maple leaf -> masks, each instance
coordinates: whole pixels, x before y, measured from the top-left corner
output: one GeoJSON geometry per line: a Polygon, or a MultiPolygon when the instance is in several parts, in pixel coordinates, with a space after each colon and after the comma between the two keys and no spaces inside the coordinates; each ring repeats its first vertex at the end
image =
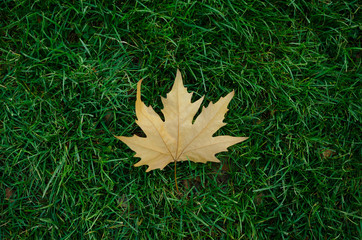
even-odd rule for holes
{"type": "Polygon", "coordinates": [[[142,80],[139,81],[137,85],[136,114],[137,118],[136,122],[144,132],[147,137],[140,137],[136,135],[131,137],[119,136],[115,136],[129,146],[137,154],[134,156],[142,159],[133,166],[149,165],[147,172],[156,169],[162,169],[169,163],[188,160],[204,163],[209,162],[220,162],[215,156],[215,154],[226,150],[230,146],[243,141],[248,137],[217,136],[213,138],[213,134],[220,128],[227,124],[223,122],[224,116],[228,110],[227,106],[234,95],[234,91],[230,92],[227,96],[221,98],[215,103],[210,103],[207,108],[203,107],[202,111],[193,123],[193,119],[198,110],[203,99],[203,97],[195,102],[191,102],[192,93],[188,93],[182,82],[181,72],[177,70],[176,78],[172,89],[162,101],[164,107],[162,111],[165,121],[163,121],[157,113],[149,106],[148,108],[141,100],[141,88],[142,80]]]}

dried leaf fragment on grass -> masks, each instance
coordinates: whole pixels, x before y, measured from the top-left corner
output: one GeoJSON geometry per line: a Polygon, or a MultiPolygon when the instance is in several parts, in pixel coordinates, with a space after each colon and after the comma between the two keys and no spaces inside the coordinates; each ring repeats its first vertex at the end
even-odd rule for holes
{"type": "Polygon", "coordinates": [[[142,80],[137,83],[136,114],[137,118],[136,122],[144,132],[146,136],[145,138],[135,135],[131,137],[119,136],[115,136],[129,146],[137,154],[134,156],[142,159],[133,166],[149,165],[147,172],[156,169],[162,169],[170,163],[189,160],[202,163],[211,162],[220,162],[215,156],[216,153],[227,151],[228,147],[247,139],[247,137],[217,136],[212,136],[217,130],[227,124],[223,122],[224,116],[228,110],[227,106],[234,95],[234,91],[230,92],[227,96],[221,98],[215,103],[210,103],[207,108],[203,107],[202,111],[193,123],[193,119],[201,104],[203,97],[195,102],[191,102],[192,93],[188,93],[182,82],[181,72],[177,70],[176,78],[172,89],[162,101],[164,107],[162,111],[165,121],[163,121],[157,113],[149,106],[148,108],[141,100],[141,88],[142,80]]]}
{"type": "Polygon", "coordinates": [[[331,157],[335,155],[337,153],[333,150],[329,149],[326,149],[322,151],[322,155],[324,159],[325,158],[326,159],[331,157]]]}
{"type": "Polygon", "coordinates": [[[14,190],[10,188],[6,188],[5,191],[5,200],[9,200],[11,202],[15,201],[11,198],[13,198],[13,195],[15,195],[15,191],[14,190]]]}

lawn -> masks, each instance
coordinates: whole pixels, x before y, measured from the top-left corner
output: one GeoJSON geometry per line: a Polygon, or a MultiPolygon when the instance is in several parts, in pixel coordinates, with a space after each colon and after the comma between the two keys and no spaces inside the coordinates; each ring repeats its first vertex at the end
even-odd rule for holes
{"type": "Polygon", "coordinates": [[[51,1],[1,0],[0,5],[0,239],[362,239],[361,188],[362,130],[361,37],[360,4],[356,1],[317,0],[313,1],[246,1],[224,0],[184,1],[105,1],[86,0],[51,1]],[[185,86],[194,93],[193,101],[205,96],[202,107],[236,90],[224,120],[227,124],[215,134],[248,137],[247,141],[231,146],[228,151],[216,155],[221,162],[201,164],[186,161],[177,164],[178,193],[176,189],[173,162],[164,169],[146,173],[147,166],[133,167],[140,160],[131,149],[113,136],[144,135],[136,123],[135,104],[137,82],[142,79],[142,100],[161,114],[162,100],[171,89],[178,68],[182,72],[185,86]]]}

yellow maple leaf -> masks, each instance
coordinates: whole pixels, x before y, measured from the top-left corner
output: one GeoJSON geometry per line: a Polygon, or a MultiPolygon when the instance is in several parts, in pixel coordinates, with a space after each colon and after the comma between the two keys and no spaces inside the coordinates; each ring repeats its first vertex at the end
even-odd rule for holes
{"type": "Polygon", "coordinates": [[[195,162],[205,163],[209,161],[214,162],[220,162],[215,156],[215,154],[226,150],[230,146],[243,141],[248,137],[217,136],[213,138],[213,134],[220,128],[227,124],[223,122],[224,116],[228,110],[227,106],[234,94],[234,90],[226,96],[221,98],[215,104],[210,103],[207,108],[203,107],[202,111],[193,123],[193,119],[201,104],[203,97],[195,102],[191,103],[192,93],[188,93],[182,82],[181,72],[177,70],[176,78],[171,91],[167,94],[167,98],[162,98],[163,107],[162,111],[165,121],[163,121],[157,113],[149,106],[148,108],[141,100],[141,79],[137,85],[136,114],[137,118],[136,122],[144,132],[146,136],[145,138],[135,135],[131,137],[119,136],[115,136],[129,146],[137,154],[134,156],[142,159],[133,166],[149,165],[147,172],[156,169],[162,169],[169,163],[188,160],[195,162]]]}

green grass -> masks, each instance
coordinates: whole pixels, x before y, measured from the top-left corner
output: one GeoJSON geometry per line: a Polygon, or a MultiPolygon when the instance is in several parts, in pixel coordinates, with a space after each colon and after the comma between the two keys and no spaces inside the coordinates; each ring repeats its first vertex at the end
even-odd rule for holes
{"type": "Polygon", "coordinates": [[[357,1],[220,1],[58,1],[16,1],[2,0],[0,7],[0,239],[358,239],[362,239],[361,194],[361,120],[361,37],[360,6],[357,1]],[[194,100],[205,95],[204,105],[225,95],[233,89],[236,93],[225,120],[228,124],[217,133],[250,137],[246,142],[230,147],[228,151],[217,155],[223,164],[198,164],[187,162],[177,164],[178,184],[182,194],[178,196],[175,185],[173,163],[164,169],[145,173],[146,166],[135,168],[136,159],[133,152],[113,135],[143,134],[135,123],[135,92],[137,80],[143,79],[143,100],[160,112],[162,105],[159,96],[165,96],[171,89],[176,70],[180,68],[189,91],[195,92],[194,100]]]}

